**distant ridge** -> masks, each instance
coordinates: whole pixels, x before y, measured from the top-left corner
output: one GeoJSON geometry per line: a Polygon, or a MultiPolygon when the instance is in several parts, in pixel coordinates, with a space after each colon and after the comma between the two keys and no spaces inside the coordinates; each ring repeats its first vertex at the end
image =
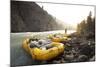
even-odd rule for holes
{"type": "Polygon", "coordinates": [[[11,32],[36,32],[47,31],[56,30],[60,30],[64,29],[63,25],[60,24],[56,22],[56,19],[54,18],[44,10],[43,11],[42,7],[38,6],[35,2],[19,1],[11,1],[11,32]]]}

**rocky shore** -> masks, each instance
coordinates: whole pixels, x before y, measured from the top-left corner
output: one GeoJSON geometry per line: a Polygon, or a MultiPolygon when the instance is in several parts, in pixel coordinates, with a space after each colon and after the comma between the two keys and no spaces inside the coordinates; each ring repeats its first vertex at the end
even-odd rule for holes
{"type": "Polygon", "coordinates": [[[49,61],[43,61],[41,62],[40,60],[41,64],[54,64],[65,63],[80,62],[86,62],[95,61],[95,42],[94,38],[90,39],[92,38],[88,39],[85,37],[83,37],[73,36],[73,34],[69,37],[71,37],[71,40],[67,40],[63,42],[62,42],[65,46],[65,48],[64,53],[57,57],[49,61]]]}

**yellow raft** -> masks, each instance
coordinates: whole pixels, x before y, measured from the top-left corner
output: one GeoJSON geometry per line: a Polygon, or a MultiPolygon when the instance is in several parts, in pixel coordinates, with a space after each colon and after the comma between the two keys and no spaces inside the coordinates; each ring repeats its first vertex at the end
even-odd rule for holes
{"type": "Polygon", "coordinates": [[[54,35],[50,34],[52,35],[48,35],[48,39],[49,38],[54,42],[62,42],[68,39],[66,34],[59,34],[64,36],[60,37],[54,37],[54,35]]]}
{"type": "Polygon", "coordinates": [[[44,50],[41,49],[36,47],[34,48],[30,48],[29,45],[29,39],[25,39],[23,42],[23,43],[22,47],[31,55],[33,59],[40,60],[50,60],[54,58],[64,52],[64,44],[55,42],[53,42],[50,44],[54,47],[44,50]]]}
{"type": "Polygon", "coordinates": [[[53,37],[52,40],[54,42],[61,42],[66,40],[67,38],[68,37],[57,38],[58,37],[53,37]]]}

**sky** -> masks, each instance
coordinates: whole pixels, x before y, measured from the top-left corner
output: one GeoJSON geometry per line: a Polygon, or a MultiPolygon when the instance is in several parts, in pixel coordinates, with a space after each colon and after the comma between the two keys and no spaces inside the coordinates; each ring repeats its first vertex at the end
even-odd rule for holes
{"type": "Polygon", "coordinates": [[[78,5],[74,5],[62,4],[58,4],[44,3],[37,3],[41,8],[43,5],[43,9],[47,11],[48,13],[60,20],[64,22],[65,23],[73,25],[77,25],[79,23],[83,20],[86,19],[86,18],[89,14],[90,10],[92,12],[92,16],[94,16],[95,11],[94,13],[95,8],[92,6],[88,6],[78,5]]]}

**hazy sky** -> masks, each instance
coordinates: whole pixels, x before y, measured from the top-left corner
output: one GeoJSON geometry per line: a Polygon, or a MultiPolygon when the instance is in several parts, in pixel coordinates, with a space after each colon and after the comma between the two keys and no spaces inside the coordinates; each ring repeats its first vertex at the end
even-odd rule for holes
{"type": "Polygon", "coordinates": [[[40,5],[41,8],[43,5],[43,9],[47,11],[47,12],[55,17],[60,20],[64,22],[65,23],[74,24],[72,25],[76,24],[75,25],[80,22],[84,19],[86,19],[86,18],[91,10],[93,17],[94,15],[94,7],[92,6],[84,6],[80,5],[82,6],[78,5],[69,5],[65,4],[67,5],[63,4],[57,4],[43,3],[38,3],[36,4],[40,5]]]}

